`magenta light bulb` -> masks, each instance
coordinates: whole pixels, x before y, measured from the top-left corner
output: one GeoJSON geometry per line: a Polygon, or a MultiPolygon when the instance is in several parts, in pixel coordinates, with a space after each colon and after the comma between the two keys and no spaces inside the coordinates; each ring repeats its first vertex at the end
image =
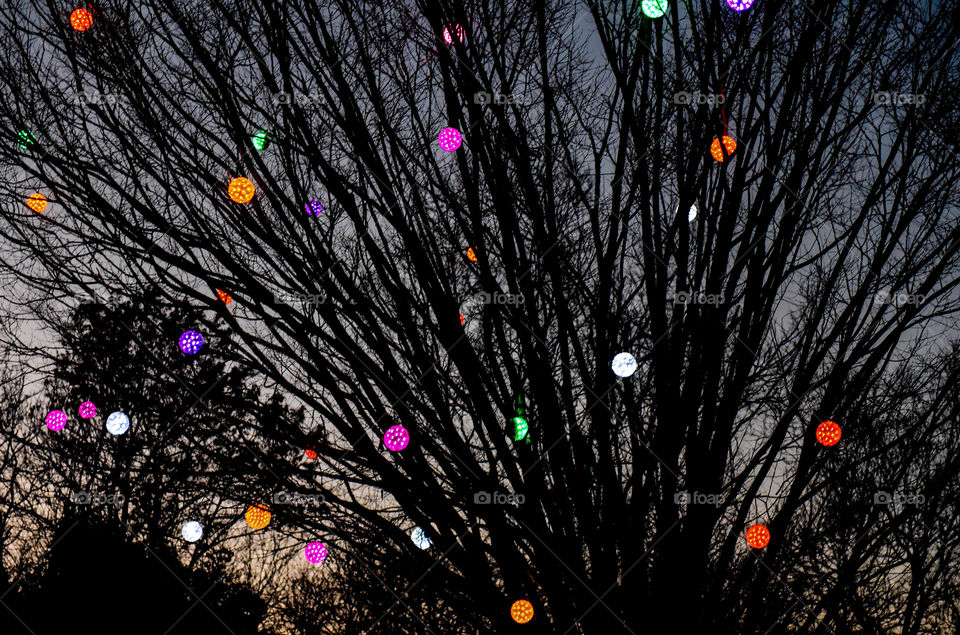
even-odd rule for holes
{"type": "Polygon", "coordinates": [[[323,562],[327,555],[327,548],[322,542],[312,542],[307,545],[304,552],[305,557],[308,562],[315,564],[319,564],[323,562]]]}
{"type": "Polygon", "coordinates": [[[95,417],[97,412],[96,406],[93,402],[87,401],[81,404],[78,410],[81,418],[86,419],[91,419],[95,417]]]}
{"type": "Polygon", "coordinates": [[[45,420],[47,427],[52,431],[57,431],[62,430],[65,426],[67,421],[67,417],[66,413],[60,410],[54,410],[49,412],[45,420]]]}
{"type": "Polygon", "coordinates": [[[409,442],[409,432],[401,425],[396,425],[389,428],[384,435],[384,442],[387,448],[392,451],[400,451],[407,447],[409,442]]]}
{"type": "Polygon", "coordinates": [[[458,24],[451,24],[444,28],[443,33],[443,37],[444,41],[447,45],[451,45],[453,43],[453,39],[450,27],[454,27],[454,29],[460,42],[463,42],[464,36],[464,30],[462,26],[458,24]]]}
{"type": "Polygon", "coordinates": [[[322,209],[322,204],[317,200],[311,200],[305,207],[308,215],[317,216],[321,215],[322,209]]]}
{"type": "Polygon", "coordinates": [[[749,9],[753,5],[755,0],[725,0],[728,6],[735,11],[743,11],[749,9]]]}
{"type": "Polygon", "coordinates": [[[442,130],[438,137],[438,143],[443,150],[450,152],[457,150],[460,146],[462,141],[462,135],[457,129],[449,127],[442,130]]]}

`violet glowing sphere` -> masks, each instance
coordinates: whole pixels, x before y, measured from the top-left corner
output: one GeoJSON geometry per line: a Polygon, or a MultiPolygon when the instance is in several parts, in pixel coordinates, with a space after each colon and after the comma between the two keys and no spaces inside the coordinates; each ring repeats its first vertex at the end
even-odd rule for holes
{"type": "Polygon", "coordinates": [[[312,542],[305,547],[304,555],[307,561],[314,564],[319,564],[323,562],[327,555],[327,548],[322,542],[312,542]]]}
{"type": "Polygon", "coordinates": [[[307,214],[313,216],[317,216],[321,215],[322,209],[322,204],[317,200],[311,200],[305,207],[307,214]]]}
{"type": "Polygon", "coordinates": [[[67,416],[62,410],[54,410],[49,412],[45,420],[47,427],[52,431],[57,431],[61,430],[65,427],[67,420],[67,416]]]}
{"type": "Polygon", "coordinates": [[[81,404],[78,410],[80,417],[84,419],[91,419],[95,417],[97,412],[96,406],[93,402],[87,401],[81,404]]]}
{"type": "Polygon", "coordinates": [[[200,333],[189,329],[182,334],[179,340],[179,346],[183,353],[188,354],[194,354],[198,353],[204,344],[204,340],[200,333]]]}
{"type": "Polygon", "coordinates": [[[438,137],[438,143],[443,150],[450,152],[457,150],[460,146],[462,142],[462,135],[457,129],[449,127],[442,130],[438,137]]]}
{"type": "Polygon", "coordinates": [[[735,11],[743,11],[749,9],[753,5],[755,0],[726,0],[728,7],[735,11]]]}
{"type": "Polygon", "coordinates": [[[396,425],[389,428],[385,433],[383,439],[387,448],[392,451],[400,451],[406,448],[409,443],[409,432],[401,425],[396,425]]]}

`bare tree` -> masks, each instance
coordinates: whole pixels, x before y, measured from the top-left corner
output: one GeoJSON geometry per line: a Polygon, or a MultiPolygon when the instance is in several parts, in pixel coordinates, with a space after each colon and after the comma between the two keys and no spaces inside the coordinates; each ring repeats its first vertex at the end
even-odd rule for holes
{"type": "MultiPolygon", "coordinates": [[[[149,279],[166,299],[211,311],[227,322],[246,365],[274,381],[314,416],[297,430],[261,420],[256,438],[276,446],[320,438],[314,470],[280,451],[254,460],[288,490],[325,496],[324,512],[286,517],[303,535],[328,534],[353,553],[371,532],[396,549],[414,569],[433,566],[426,584],[464,614],[485,614],[496,633],[522,632],[509,616],[513,600],[531,600],[539,633],[639,632],[652,614],[667,613],[682,632],[711,625],[730,632],[849,632],[894,627],[913,632],[947,629],[957,574],[954,525],[932,522],[948,503],[929,488],[956,491],[950,353],[956,333],[958,229],[957,10],[940,2],[766,2],[736,13],[724,2],[373,3],[105,1],[97,4],[90,28],[79,32],[49,4],[25,0],[2,10],[3,66],[0,118],[13,141],[2,147],[4,269],[32,291],[20,303],[28,316],[38,295],[52,302],[91,287],[115,292],[149,279]],[[926,503],[894,513],[872,501],[883,486],[931,491],[926,503]],[[840,423],[844,438],[831,449],[818,444],[813,430],[827,418],[840,423]],[[380,439],[396,423],[410,431],[409,448],[388,452],[380,439]],[[747,548],[743,530],[758,522],[773,535],[765,550],[747,548]],[[251,179],[256,195],[243,204],[227,194],[234,177],[251,179]],[[626,379],[612,373],[611,359],[631,352],[638,368],[626,379]],[[433,547],[420,551],[406,535],[415,525],[425,529],[433,547]],[[437,147],[445,127],[462,133],[462,146],[437,147]],[[22,204],[36,191],[49,201],[41,214],[22,204]],[[524,398],[527,435],[516,427],[518,396],[524,398]],[[233,313],[217,298],[218,289],[234,296],[233,313]],[[902,543],[923,522],[922,542],[902,543]],[[841,515],[833,495],[852,496],[841,515]]],[[[266,492],[228,486],[236,499],[266,492]]]]}

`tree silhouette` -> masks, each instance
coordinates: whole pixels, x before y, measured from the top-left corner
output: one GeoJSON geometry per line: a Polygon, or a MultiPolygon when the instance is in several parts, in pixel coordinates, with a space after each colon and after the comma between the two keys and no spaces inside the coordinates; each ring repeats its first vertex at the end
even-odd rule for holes
{"type": "MultiPolygon", "coordinates": [[[[669,615],[679,631],[765,632],[948,631],[957,574],[954,524],[939,522],[956,489],[953,395],[958,273],[957,9],[947,3],[872,1],[785,3],[761,0],[737,13],[726,2],[472,3],[256,3],[245,0],[98,2],[90,29],[78,33],[46,3],[28,0],[0,10],[4,42],[0,118],[11,142],[1,145],[3,268],[24,290],[8,311],[34,318],[38,301],[55,303],[92,287],[113,293],[150,281],[162,302],[204,311],[198,329],[214,331],[213,314],[230,328],[212,347],[235,347],[241,367],[269,379],[309,413],[301,427],[262,417],[250,426],[252,451],[221,458],[232,478],[209,479],[212,494],[237,500],[283,491],[325,498],[321,512],[279,508],[276,531],[329,536],[332,555],[355,553],[374,535],[406,563],[411,585],[463,616],[485,615],[487,632],[638,633],[657,615],[669,615]],[[410,445],[396,453],[383,447],[383,433],[397,423],[410,431],[410,445]],[[844,431],[838,446],[820,446],[814,430],[829,418],[844,431]],[[520,598],[535,604],[533,626],[513,623],[509,606],[520,598]],[[757,522],[770,528],[769,546],[749,549],[743,531],[757,522]],[[637,370],[626,378],[612,373],[611,362],[621,352],[633,354],[637,370]],[[255,184],[251,202],[234,201],[229,185],[240,176],[255,184]],[[902,508],[876,496],[888,488],[926,500],[902,508]],[[447,127],[462,133],[462,146],[448,152],[437,141],[447,127]],[[414,525],[425,528],[434,546],[420,551],[408,538],[414,525]],[[516,440],[517,396],[524,396],[527,436],[516,440]],[[51,202],[41,214],[23,204],[36,191],[51,202]],[[299,450],[307,442],[320,451],[308,468],[299,450]]],[[[201,422],[198,438],[216,434],[215,422],[201,422]]]]}

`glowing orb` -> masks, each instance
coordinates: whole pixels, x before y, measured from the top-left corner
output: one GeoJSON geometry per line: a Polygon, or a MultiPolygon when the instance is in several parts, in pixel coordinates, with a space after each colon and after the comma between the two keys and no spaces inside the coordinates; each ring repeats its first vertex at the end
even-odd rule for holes
{"type": "Polygon", "coordinates": [[[423,550],[430,548],[432,541],[421,527],[415,527],[411,533],[411,539],[417,547],[423,550]]]}
{"type": "Polygon", "coordinates": [[[179,339],[179,346],[183,353],[188,354],[195,354],[199,352],[204,343],[202,335],[196,331],[188,330],[183,333],[179,339]]]}
{"type": "Polygon", "coordinates": [[[478,260],[475,249],[471,247],[472,248],[468,248],[466,254],[468,259],[473,262],[477,262],[478,260]]]}
{"type": "Polygon", "coordinates": [[[27,145],[32,145],[36,142],[36,137],[31,131],[25,130],[20,130],[18,134],[19,141],[17,146],[21,149],[27,149],[27,145]]]}
{"type": "Polygon", "coordinates": [[[308,215],[319,216],[322,211],[322,204],[317,200],[312,200],[304,206],[308,215]]]}
{"type": "Polygon", "coordinates": [[[314,564],[319,564],[323,562],[327,555],[327,548],[322,542],[312,542],[307,545],[304,552],[304,555],[307,561],[314,564]]]}
{"type": "Polygon", "coordinates": [[[692,205],[688,212],[688,222],[692,222],[696,219],[698,212],[696,205],[692,205]]]}
{"type": "Polygon", "coordinates": [[[96,405],[92,402],[88,401],[81,404],[78,410],[80,417],[84,419],[90,419],[95,417],[97,412],[96,405]]]}
{"type": "Polygon", "coordinates": [[[394,425],[385,432],[383,439],[387,448],[392,451],[400,451],[406,448],[409,442],[409,432],[401,425],[394,425]]]}
{"type": "Polygon", "coordinates": [[[67,415],[62,411],[58,410],[54,410],[49,412],[45,420],[47,427],[52,431],[57,431],[61,430],[65,427],[67,420],[67,415]]]}
{"type": "Polygon", "coordinates": [[[218,289],[216,292],[219,299],[226,304],[230,304],[233,300],[231,296],[227,293],[223,291],[218,289]]]}
{"type": "Polygon", "coordinates": [[[819,443],[827,447],[832,446],[838,443],[841,437],[841,428],[837,423],[828,420],[819,424],[816,430],[816,438],[819,443]]]}
{"type": "Polygon", "coordinates": [[[262,505],[250,505],[246,511],[245,516],[246,523],[254,530],[259,530],[268,526],[272,516],[271,512],[262,505]]]}
{"type": "Polygon", "coordinates": [[[511,616],[514,621],[519,624],[524,624],[529,622],[533,619],[534,611],[532,604],[526,600],[518,600],[511,605],[511,616]]]}
{"type": "Polygon", "coordinates": [[[107,431],[114,435],[122,435],[129,429],[130,423],[129,417],[125,413],[117,411],[109,415],[106,421],[106,427],[107,431]]]}
{"type": "Polygon", "coordinates": [[[735,11],[743,11],[749,9],[753,5],[755,0],[726,0],[727,6],[735,11]]]}
{"type": "Polygon", "coordinates": [[[769,531],[763,524],[755,524],[747,529],[745,537],[748,544],[755,549],[761,549],[768,545],[771,536],[769,531]]]}
{"type": "Polygon", "coordinates": [[[529,424],[525,418],[519,416],[512,419],[515,425],[515,441],[521,441],[528,435],[529,424]]]}
{"type": "Polygon", "coordinates": [[[451,24],[444,28],[443,33],[443,37],[444,41],[447,45],[451,45],[453,43],[453,39],[450,27],[454,27],[453,31],[455,31],[460,42],[463,42],[464,36],[464,30],[462,26],[458,24],[451,24]]]}
{"type": "MultiPolygon", "coordinates": [[[[723,162],[724,158],[721,148],[721,138],[716,138],[712,143],[710,149],[710,153],[715,160],[719,162],[723,162]]],[[[725,149],[728,156],[732,155],[737,146],[735,140],[728,136],[723,136],[722,139],[723,148],[725,149]]]]}
{"type": "Polygon", "coordinates": [[[461,311],[461,313],[459,313],[460,322],[461,326],[464,324],[465,320],[464,316],[461,311]]]}
{"type": "Polygon", "coordinates": [[[35,193],[28,198],[26,202],[27,206],[36,212],[41,213],[45,210],[47,203],[45,196],[39,193],[35,193]]]}
{"type": "Polygon", "coordinates": [[[626,352],[622,352],[615,355],[611,363],[611,368],[616,375],[623,378],[629,377],[635,373],[638,367],[637,359],[630,353],[626,352]]]}
{"type": "Polygon", "coordinates": [[[257,151],[262,151],[266,148],[269,143],[270,138],[266,132],[261,129],[257,134],[253,136],[252,140],[252,144],[257,151]]]}
{"type": "Polygon", "coordinates": [[[461,146],[462,140],[462,135],[457,129],[449,127],[442,130],[438,137],[438,143],[443,150],[450,152],[457,150],[461,146]]]}
{"type": "Polygon", "coordinates": [[[646,17],[653,19],[662,17],[665,14],[669,7],[668,0],[643,0],[641,4],[641,10],[646,17]]]}
{"type": "Polygon", "coordinates": [[[90,28],[93,23],[92,15],[85,9],[79,8],[72,12],[70,18],[71,25],[77,32],[82,32],[90,28]]]}
{"type": "Polygon", "coordinates": [[[247,203],[254,197],[255,189],[253,182],[244,177],[238,177],[231,180],[228,186],[228,194],[231,199],[238,203],[247,203]]]}
{"type": "Polygon", "coordinates": [[[202,525],[197,521],[188,521],[182,526],[181,534],[184,540],[191,543],[195,543],[202,537],[203,533],[202,525]]]}
{"type": "Polygon", "coordinates": [[[313,460],[317,459],[318,455],[316,451],[312,449],[308,448],[304,451],[306,456],[309,460],[313,460]]]}

